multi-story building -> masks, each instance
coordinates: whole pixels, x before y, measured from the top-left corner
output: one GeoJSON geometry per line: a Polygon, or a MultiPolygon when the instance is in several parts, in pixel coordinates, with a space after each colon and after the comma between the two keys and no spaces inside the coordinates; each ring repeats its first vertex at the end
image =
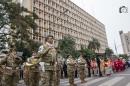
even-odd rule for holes
{"type": "Polygon", "coordinates": [[[105,48],[109,46],[108,45],[105,28],[104,24],[103,24],[95,18],[86,12],[71,1],[69,0],[20,0],[23,6],[28,8],[29,10],[34,12],[38,15],[40,19],[35,22],[39,25],[38,26],[37,31],[39,36],[33,36],[33,39],[43,42],[44,42],[44,36],[45,38],[48,34],[52,34],[55,38],[57,40],[61,39],[66,35],[70,35],[75,38],[76,42],[76,45],[77,49],[80,49],[81,44],[87,46],[90,40],[92,40],[92,38],[94,38],[98,39],[101,44],[100,53],[104,52],[105,48]]]}
{"type": "Polygon", "coordinates": [[[130,31],[127,33],[123,33],[123,31],[118,32],[120,33],[120,36],[121,40],[124,53],[125,54],[126,54],[130,55],[130,31]]]}

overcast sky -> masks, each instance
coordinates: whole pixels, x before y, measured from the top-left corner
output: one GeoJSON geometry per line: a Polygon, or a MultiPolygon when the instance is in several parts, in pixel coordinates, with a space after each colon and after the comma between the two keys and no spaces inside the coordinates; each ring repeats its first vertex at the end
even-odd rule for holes
{"type": "Polygon", "coordinates": [[[113,49],[115,51],[114,39],[118,50],[118,53],[122,53],[123,52],[121,43],[119,33],[120,30],[123,30],[125,32],[130,31],[130,9],[129,11],[130,7],[129,9],[130,4],[130,0],[70,0],[79,6],[93,16],[104,24],[106,29],[107,36],[109,47],[113,49]],[[119,8],[122,6],[127,6],[128,8],[128,13],[126,13],[120,14],[119,12],[119,8]]]}

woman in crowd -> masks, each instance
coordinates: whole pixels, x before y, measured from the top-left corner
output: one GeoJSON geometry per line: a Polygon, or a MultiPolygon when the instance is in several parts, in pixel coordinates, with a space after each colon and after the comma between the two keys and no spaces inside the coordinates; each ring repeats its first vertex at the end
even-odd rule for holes
{"type": "Polygon", "coordinates": [[[107,58],[104,60],[104,64],[105,74],[106,76],[110,76],[112,73],[112,69],[111,60],[107,58]]]}
{"type": "Polygon", "coordinates": [[[95,58],[92,58],[91,63],[91,67],[93,75],[96,76],[97,74],[97,63],[95,58]]]}
{"type": "Polygon", "coordinates": [[[105,73],[104,70],[105,70],[104,67],[104,61],[102,57],[100,65],[102,75],[103,77],[105,73]]]}

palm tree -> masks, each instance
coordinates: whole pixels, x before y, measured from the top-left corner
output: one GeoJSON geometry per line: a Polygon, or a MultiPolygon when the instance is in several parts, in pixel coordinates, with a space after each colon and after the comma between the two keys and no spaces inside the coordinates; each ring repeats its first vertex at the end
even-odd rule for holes
{"type": "Polygon", "coordinates": [[[123,60],[124,59],[128,61],[129,60],[129,56],[126,54],[119,54],[119,58],[120,56],[123,60]]]}
{"type": "Polygon", "coordinates": [[[113,54],[113,50],[109,48],[106,48],[105,51],[106,56],[109,57],[113,54]]]}
{"type": "MultiPolygon", "coordinates": [[[[96,52],[96,49],[99,53],[100,46],[101,46],[99,41],[97,39],[93,38],[93,40],[89,42],[88,48],[92,50],[94,52],[96,52]]],[[[99,76],[102,76],[100,65],[100,61],[99,57],[96,56],[96,59],[99,71],[99,76]]]]}
{"type": "Polygon", "coordinates": [[[89,49],[95,52],[96,50],[100,51],[99,50],[101,46],[100,43],[97,39],[93,38],[93,40],[89,42],[88,46],[88,50],[89,49]]]}

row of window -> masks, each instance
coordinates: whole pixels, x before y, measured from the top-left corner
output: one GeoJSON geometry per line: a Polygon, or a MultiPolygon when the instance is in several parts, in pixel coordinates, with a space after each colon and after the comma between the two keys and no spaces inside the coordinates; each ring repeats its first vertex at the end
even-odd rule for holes
{"type": "MultiPolygon", "coordinates": [[[[57,39],[62,39],[63,33],[55,32],[57,31],[44,30],[44,34],[43,32],[44,36],[45,37],[50,34],[52,35],[57,39]]],[[[75,37],[76,40],[75,40],[77,44],[89,45],[88,44],[89,42],[83,39],[79,38],[77,38],[75,37]]],[[[34,39],[41,40],[42,42],[43,37],[35,37],[34,35],[34,39]]],[[[106,43],[105,45],[102,41],[101,44],[102,47],[100,48],[102,48],[106,47],[106,43]]]]}
{"type": "MultiPolygon", "coordinates": [[[[48,26],[46,26],[47,24],[44,25],[45,28],[50,29],[50,28],[56,31],[59,31],[59,32],[64,32],[65,34],[72,34],[72,36],[76,36],[80,38],[84,38],[84,39],[87,38],[87,39],[91,37],[89,37],[90,35],[96,38],[100,39],[104,41],[105,40],[105,37],[104,38],[99,35],[97,32],[93,32],[93,31],[92,32],[91,31],[90,32],[87,32],[85,34],[81,33],[81,31],[79,32],[79,31],[76,31],[72,29],[67,27],[63,27],[63,26],[56,24],[53,25],[53,23],[51,23],[49,21],[46,22],[48,23],[48,26]],[[91,35],[92,34],[92,35],[91,35]],[[88,38],[87,37],[88,37],[88,38]]],[[[41,32],[40,30],[39,32],[41,32]]]]}
{"type": "MultiPolygon", "coordinates": [[[[88,21],[91,19],[87,19],[85,20],[84,18],[80,18],[83,16],[81,15],[80,17],[78,13],[78,15],[73,13],[69,11],[67,14],[70,16],[72,15],[73,18],[76,16],[77,16],[76,20],[77,19],[81,22],[88,22],[89,23],[88,21]]],[[[49,11],[53,13],[55,13],[54,6],[52,4],[52,7],[46,5],[45,8],[45,10],[49,11]]],[[[62,9],[63,7],[64,6],[60,6],[58,7],[58,5],[60,5],[55,3],[57,7],[59,8],[62,9]]],[[[52,2],[53,3],[54,3],[52,0],[45,0],[49,2],[48,4],[52,2]]],[[[90,22],[91,25],[93,25],[91,22],[95,22],[94,21],[90,21],[90,22]]],[[[60,13],[58,12],[57,10],[56,14],[60,13]]],[[[74,21],[73,19],[71,20],[74,21]]],[[[46,1],[45,3],[47,3],[46,1]]],[[[63,12],[62,10],[61,12],[63,12]]],[[[57,8],[56,7],[56,9],[57,9],[57,8]]],[[[65,9],[64,8],[64,10],[65,10],[65,9]]],[[[70,20],[70,19],[69,18],[69,20],[70,20]]],[[[97,22],[97,24],[98,24],[98,23],[97,22]]]]}
{"type": "Polygon", "coordinates": [[[93,35],[98,36],[102,38],[104,37],[106,39],[105,31],[103,26],[102,24],[100,25],[99,26],[100,22],[97,21],[93,19],[93,20],[90,18],[88,18],[92,16],[88,15],[84,15],[87,13],[82,13],[85,12],[81,9],[80,8],[76,8],[77,6],[75,7],[69,4],[67,4],[72,2],[68,1],[70,2],[66,3],[66,0],[64,2],[61,0],[46,0],[39,2],[41,1],[36,0],[35,2],[35,6],[36,4],[38,5],[39,3],[39,8],[37,7],[33,8],[35,9],[34,11],[43,17],[39,22],[39,24],[42,24],[44,28],[51,28],[57,30],[57,28],[61,28],[62,29],[57,31],[65,31],[65,33],[69,33],[69,34],[71,33],[72,35],[72,33],[77,35],[77,37],[81,37],[81,38],[86,36],[86,33],[89,33],[89,37],[91,33],[91,28],[95,30],[94,31],[98,34],[95,34],[93,35]],[[60,15],[61,14],[61,13],[65,11],[66,9],[65,5],[67,5],[69,10],[69,12],[68,12],[63,15],[60,15]],[[59,14],[60,16],[58,18],[57,14],[58,16],[59,14]],[[69,29],[74,29],[72,30],[69,29]],[[76,34],[79,33],[78,35],[76,34]],[[82,10],[83,12],[81,12],[82,10]],[[43,8],[45,9],[42,9],[43,8]],[[80,10],[77,10],[78,9],[80,10]],[[95,28],[97,29],[94,29],[95,28]]]}
{"type": "MultiPolygon", "coordinates": [[[[57,39],[62,39],[62,37],[67,33],[63,33],[52,30],[47,29],[45,30],[44,31],[44,35],[45,37],[50,34],[54,36],[56,40],[57,39]]],[[[73,36],[76,40],[75,39],[76,43],[80,43],[85,44],[88,42],[87,40],[76,37],[73,36]]],[[[71,35],[73,34],[68,34],[71,35]]]]}
{"type": "MultiPolygon", "coordinates": [[[[91,32],[88,32],[86,34],[83,34],[83,33],[76,31],[70,28],[67,28],[67,27],[63,27],[64,26],[58,25],[57,23],[56,25],[53,25],[53,23],[50,23],[48,26],[44,26],[44,28],[51,29],[59,32],[64,32],[65,34],[71,34],[74,37],[84,38],[85,40],[89,39],[89,38],[94,37],[94,38],[100,39],[101,42],[106,43],[106,38],[105,37],[103,38],[103,37],[101,37],[100,35],[99,36],[97,32],[92,32],[92,33],[91,32]]],[[[39,32],[41,32],[41,29],[39,29],[39,32]]],[[[49,31],[48,34],[49,34],[49,31]]],[[[48,22],[49,23],[49,21],[48,22]]],[[[40,33],[39,33],[40,34],[40,33]]],[[[45,36],[46,36],[46,35],[45,36]]]]}

